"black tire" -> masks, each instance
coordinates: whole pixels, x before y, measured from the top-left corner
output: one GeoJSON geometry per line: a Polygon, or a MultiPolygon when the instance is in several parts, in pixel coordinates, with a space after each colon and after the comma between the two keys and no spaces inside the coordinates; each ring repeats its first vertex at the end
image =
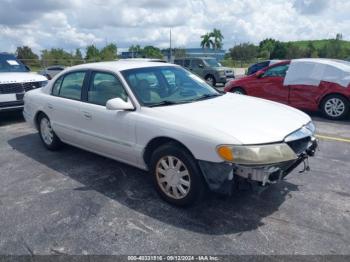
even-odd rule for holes
{"type": "Polygon", "coordinates": [[[349,113],[349,102],[345,97],[341,95],[333,94],[334,95],[330,95],[323,99],[320,108],[324,117],[325,117],[332,120],[339,120],[343,119],[347,117],[349,113]],[[331,104],[337,104],[341,106],[342,110],[337,113],[337,112],[331,109],[331,104]]]}
{"type": "MultiPolygon", "coordinates": [[[[151,158],[150,167],[150,171],[153,177],[154,184],[157,191],[161,198],[171,204],[178,206],[189,206],[194,204],[202,199],[206,190],[206,185],[204,179],[197,162],[189,152],[184,148],[175,143],[169,143],[161,146],[154,151],[151,158]],[[170,156],[180,160],[184,164],[187,169],[189,176],[190,185],[191,186],[187,187],[188,192],[183,198],[179,199],[170,196],[164,192],[158,180],[157,168],[161,160],[170,156]]],[[[179,194],[181,192],[174,186],[176,191],[177,190],[179,194]]],[[[162,182],[166,184],[167,186],[167,182],[162,182]]]]}
{"type": "Polygon", "coordinates": [[[44,114],[40,114],[40,115],[38,118],[38,125],[39,135],[41,140],[46,148],[52,151],[53,151],[57,150],[61,148],[63,144],[61,141],[52,129],[52,139],[50,143],[44,137],[44,135],[42,131],[42,125],[44,125],[44,121],[48,121],[49,124],[51,128],[51,126],[49,118],[44,114]]]}
{"type": "Polygon", "coordinates": [[[214,87],[216,86],[216,80],[214,76],[212,75],[207,75],[205,78],[206,82],[214,87]]]}
{"type": "Polygon", "coordinates": [[[239,87],[235,88],[234,88],[229,92],[239,94],[246,95],[246,94],[245,90],[239,87]]]}

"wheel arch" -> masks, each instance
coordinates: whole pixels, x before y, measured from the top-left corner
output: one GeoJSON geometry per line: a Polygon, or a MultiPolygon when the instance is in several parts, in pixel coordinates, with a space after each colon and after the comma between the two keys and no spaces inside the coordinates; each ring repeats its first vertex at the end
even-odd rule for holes
{"type": "Polygon", "coordinates": [[[243,90],[246,95],[247,93],[246,89],[242,86],[234,86],[230,88],[229,92],[233,92],[235,89],[239,89],[243,90]]]}
{"type": "Polygon", "coordinates": [[[34,125],[37,130],[39,129],[39,122],[40,116],[45,115],[43,116],[47,116],[47,114],[45,114],[42,110],[38,110],[40,111],[37,111],[34,117],[34,125]]]}
{"type": "Polygon", "coordinates": [[[181,147],[191,154],[194,159],[196,159],[190,149],[181,142],[173,138],[168,137],[164,136],[160,136],[152,139],[148,142],[144,150],[143,155],[143,159],[148,169],[151,161],[152,153],[159,147],[165,144],[169,143],[173,143],[181,147]]]}
{"type": "Polygon", "coordinates": [[[321,107],[324,101],[330,96],[334,95],[341,96],[346,99],[346,100],[350,105],[350,101],[349,97],[348,97],[345,95],[341,93],[336,92],[333,92],[325,94],[319,99],[318,106],[320,110],[321,108],[321,107]]]}
{"type": "Polygon", "coordinates": [[[214,74],[210,72],[211,73],[206,73],[204,79],[207,79],[210,75],[215,81],[216,79],[214,74]]]}

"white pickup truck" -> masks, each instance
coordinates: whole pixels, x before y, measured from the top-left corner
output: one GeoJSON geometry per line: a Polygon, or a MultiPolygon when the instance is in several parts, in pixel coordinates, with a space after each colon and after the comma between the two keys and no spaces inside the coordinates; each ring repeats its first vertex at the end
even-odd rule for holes
{"type": "Polygon", "coordinates": [[[47,84],[47,80],[46,77],[33,73],[29,72],[29,70],[24,64],[17,60],[15,56],[7,53],[0,53],[0,111],[11,110],[23,110],[23,97],[26,91],[34,89],[39,88],[47,84]]]}

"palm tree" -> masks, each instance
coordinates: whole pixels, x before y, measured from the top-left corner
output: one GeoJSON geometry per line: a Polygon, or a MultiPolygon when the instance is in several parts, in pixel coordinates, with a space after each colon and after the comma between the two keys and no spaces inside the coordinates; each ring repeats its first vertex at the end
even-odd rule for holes
{"type": "Polygon", "coordinates": [[[202,40],[200,44],[202,48],[211,48],[209,47],[214,46],[214,42],[212,41],[210,33],[207,33],[201,36],[202,40]]]}
{"type": "Polygon", "coordinates": [[[222,41],[224,38],[220,30],[215,28],[214,27],[213,32],[210,33],[209,36],[214,38],[214,43],[213,48],[216,49],[221,49],[223,45],[222,42],[222,41]]]}

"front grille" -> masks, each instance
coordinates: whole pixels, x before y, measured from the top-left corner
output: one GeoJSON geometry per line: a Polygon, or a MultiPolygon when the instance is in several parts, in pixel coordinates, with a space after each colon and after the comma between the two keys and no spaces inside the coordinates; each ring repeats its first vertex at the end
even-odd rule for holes
{"type": "Polygon", "coordinates": [[[41,86],[41,82],[27,82],[29,83],[24,83],[22,84],[25,91],[29,91],[33,89],[38,88],[41,86]]]}
{"type": "Polygon", "coordinates": [[[308,146],[310,141],[311,141],[311,137],[306,137],[304,138],[288,142],[287,143],[297,155],[298,155],[302,153],[306,150],[308,146]]]}
{"type": "Polygon", "coordinates": [[[22,93],[24,90],[22,83],[11,83],[7,84],[0,84],[0,94],[5,94],[18,93],[22,93]]]}
{"type": "Polygon", "coordinates": [[[26,82],[24,83],[16,83],[0,84],[0,94],[22,93],[25,91],[29,91],[33,89],[38,88],[41,86],[41,82],[26,82]]]}

